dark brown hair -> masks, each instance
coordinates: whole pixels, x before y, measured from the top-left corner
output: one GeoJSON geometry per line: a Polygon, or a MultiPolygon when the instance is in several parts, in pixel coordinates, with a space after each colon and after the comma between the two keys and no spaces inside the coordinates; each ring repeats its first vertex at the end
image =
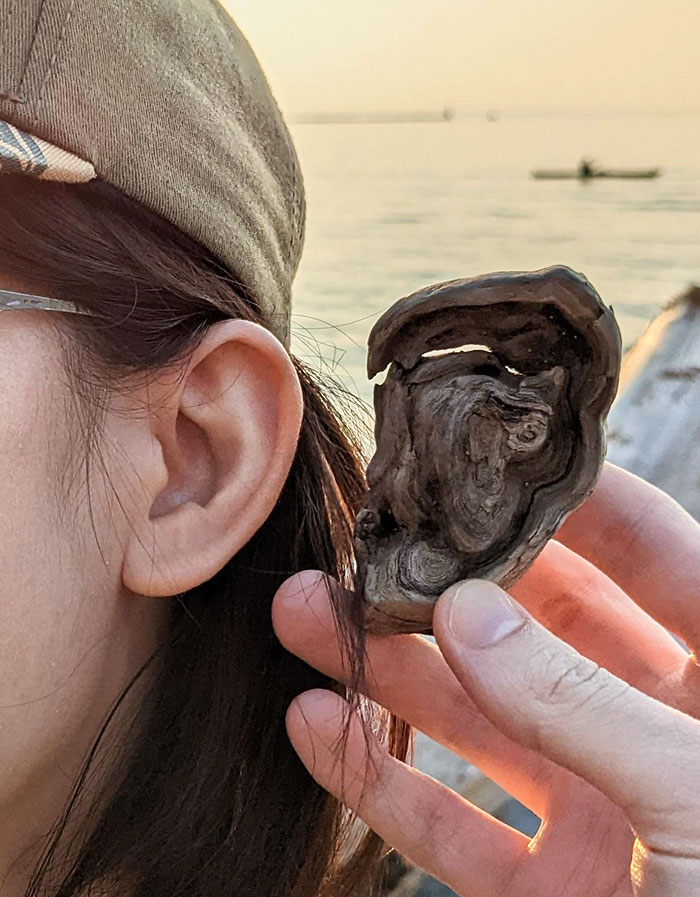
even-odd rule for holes
{"type": "MultiPolygon", "coordinates": [[[[303,768],[285,736],[284,715],[292,698],[308,687],[343,689],[281,648],[271,629],[270,605],[277,587],[291,573],[311,566],[349,585],[353,568],[352,519],[365,490],[360,453],[352,435],[309,372],[296,361],[306,406],[298,449],[289,478],[270,517],[246,546],[213,579],[172,599],[168,636],[129,686],[150,678],[120,761],[108,764],[100,752],[114,714],[129,690],[119,695],[91,751],[64,812],[49,837],[26,894],[66,897],[105,892],[111,897],[305,897],[367,893],[365,878],[379,847],[371,835],[341,863],[348,817],[336,800],[319,788],[303,768]],[[98,809],[83,804],[87,781],[98,782],[104,803],[98,809]]],[[[0,175],[0,269],[34,291],[73,301],[97,316],[56,315],[58,333],[64,335],[66,370],[78,400],[87,461],[98,444],[102,399],[132,375],[183,362],[212,322],[232,317],[261,321],[259,311],[228,270],[199,244],[101,180],[75,186],[46,183],[13,175],[0,175]]],[[[336,596],[334,609],[341,638],[360,686],[363,643],[358,606],[336,596]]],[[[385,731],[392,751],[403,757],[408,737],[404,725],[388,717],[385,731]]]]}

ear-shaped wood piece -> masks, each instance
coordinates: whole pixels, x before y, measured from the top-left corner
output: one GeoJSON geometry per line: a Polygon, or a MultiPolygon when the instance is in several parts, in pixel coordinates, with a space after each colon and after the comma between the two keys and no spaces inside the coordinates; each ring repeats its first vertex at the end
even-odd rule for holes
{"type": "Polygon", "coordinates": [[[434,604],[441,593],[454,582],[469,578],[487,578],[507,588],[526,570],[569,513],[591,493],[598,478],[605,453],[604,421],[617,389],[621,356],[621,337],[611,308],[606,307],[587,280],[564,266],[534,272],[504,273],[434,285],[397,301],[379,320],[369,336],[368,374],[372,377],[389,366],[384,384],[375,387],[376,452],[367,470],[369,491],[357,517],[355,534],[358,559],[357,589],[363,594],[367,629],[376,632],[430,632],[434,604]]]}

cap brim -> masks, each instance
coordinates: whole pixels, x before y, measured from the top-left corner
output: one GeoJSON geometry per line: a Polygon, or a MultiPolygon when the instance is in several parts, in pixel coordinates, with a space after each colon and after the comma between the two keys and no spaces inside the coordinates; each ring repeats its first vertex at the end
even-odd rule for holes
{"type": "Polygon", "coordinates": [[[92,164],[65,150],[30,134],[0,119],[0,173],[18,173],[44,180],[57,181],[67,183],[83,183],[96,178],[96,172],[92,164]]]}

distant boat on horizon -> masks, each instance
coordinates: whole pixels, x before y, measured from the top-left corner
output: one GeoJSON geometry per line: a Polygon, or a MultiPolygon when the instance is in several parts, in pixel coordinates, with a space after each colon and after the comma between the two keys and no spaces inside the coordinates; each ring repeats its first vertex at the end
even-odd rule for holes
{"type": "Polygon", "coordinates": [[[332,113],[301,115],[292,119],[295,123],[306,124],[358,124],[410,123],[423,122],[432,123],[452,121],[455,115],[455,110],[451,107],[445,107],[439,112],[410,112],[402,113],[398,112],[378,113],[332,113]]]}
{"type": "Polygon", "coordinates": [[[596,179],[618,179],[647,180],[657,178],[661,173],[661,168],[643,168],[611,169],[599,168],[585,158],[576,169],[548,169],[531,171],[531,176],[536,179],[543,180],[569,180],[574,179],[585,181],[596,179]]]}

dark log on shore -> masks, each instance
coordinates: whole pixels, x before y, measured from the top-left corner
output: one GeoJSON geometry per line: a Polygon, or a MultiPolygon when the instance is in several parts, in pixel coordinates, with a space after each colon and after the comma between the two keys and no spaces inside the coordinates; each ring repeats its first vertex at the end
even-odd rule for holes
{"type": "Polygon", "coordinates": [[[654,484],[674,497],[691,514],[700,521],[700,286],[691,286],[654,319],[639,340],[625,356],[618,395],[608,418],[608,459],[654,484]]]}

